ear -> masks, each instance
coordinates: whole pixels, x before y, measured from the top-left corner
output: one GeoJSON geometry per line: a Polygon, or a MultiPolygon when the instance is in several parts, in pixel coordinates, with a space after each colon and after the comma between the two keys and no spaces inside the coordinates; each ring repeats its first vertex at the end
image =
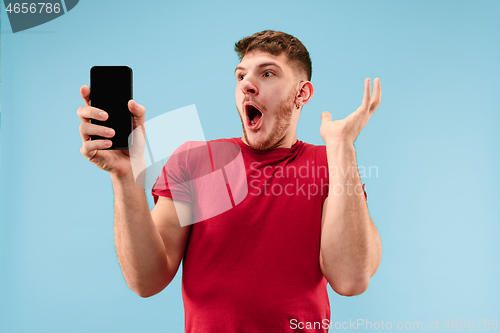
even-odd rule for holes
{"type": "Polygon", "coordinates": [[[299,101],[301,106],[307,104],[309,100],[313,97],[314,93],[314,89],[313,84],[309,81],[302,81],[299,83],[299,87],[295,100],[295,105],[298,105],[299,101]]]}

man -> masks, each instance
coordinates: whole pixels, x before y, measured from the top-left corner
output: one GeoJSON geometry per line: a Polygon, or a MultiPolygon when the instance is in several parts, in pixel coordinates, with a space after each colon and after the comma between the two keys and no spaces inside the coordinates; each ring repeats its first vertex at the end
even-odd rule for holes
{"type": "MultiPolygon", "coordinates": [[[[236,104],[243,128],[243,137],[208,141],[207,146],[214,172],[213,148],[222,142],[238,146],[243,157],[249,192],[244,199],[227,211],[198,222],[195,217],[205,208],[196,189],[182,182],[200,166],[199,155],[192,152],[188,142],[181,148],[187,153],[181,158],[174,154],[164,168],[152,191],[156,206],[149,212],[144,190],[136,184],[128,151],[107,151],[106,140],[89,141],[89,135],[114,136],[106,128],[90,123],[90,119],[106,120],[107,116],[103,111],[89,106],[89,87],[83,86],[80,92],[86,104],[77,111],[82,121],[80,128],[83,143],[81,153],[101,169],[110,172],[115,194],[115,233],[117,254],[128,286],[142,297],[149,297],[162,291],[173,279],[183,258],[183,297],[186,314],[186,332],[323,332],[328,330],[330,309],[326,286],[327,281],[339,295],[352,296],[364,293],[381,260],[381,245],[379,235],[369,215],[355,159],[354,141],[381,102],[381,81],[375,78],[373,96],[369,79],[365,80],[363,101],[360,107],[345,119],[333,121],[330,113],[322,112],[320,132],[326,146],[315,146],[299,141],[296,135],[296,128],[302,107],[313,97],[314,89],[311,80],[311,63],[308,52],[299,40],[285,33],[266,30],[243,39],[234,46],[241,60],[235,71],[237,81],[235,94],[236,104]],[[196,220],[194,224],[179,222],[196,220]]],[[[131,100],[128,107],[134,116],[134,129],[144,129],[145,108],[131,100]]]]}

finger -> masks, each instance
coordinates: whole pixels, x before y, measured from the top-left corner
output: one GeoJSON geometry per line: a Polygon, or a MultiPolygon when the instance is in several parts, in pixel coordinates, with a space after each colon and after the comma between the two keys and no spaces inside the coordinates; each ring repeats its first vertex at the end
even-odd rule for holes
{"type": "Polygon", "coordinates": [[[145,115],[145,107],[139,104],[133,100],[130,100],[128,103],[128,107],[130,111],[134,116],[136,118],[143,118],[145,115]]]}
{"type": "Polygon", "coordinates": [[[106,120],[108,117],[108,113],[100,109],[86,105],[87,106],[82,106],[77,109],[77,114],[82,122],[83,123],[89,123],[90,119],[94,119],[102,121],[106,120]]]}
{"type": "Polygon", "coordinates": [[[80,89],[80,94],[86,105],[89,106],[90,104],[90,89],[87,85],[83,85],[80,89]]]}
{"type": "Polygon", "coordinates": [[[363,110],[368,110],[369,108],[370,101],[371,95],[371,89],[370,78],[366,78],[364,82],[364,87],[365,87],[363,100],[361,106],[363,110]]]}
{"type": "Polygon", "coordinates": [[[325,122],[331,121],[332,117],[332,116],[329,112],[324,111],[321,115],[321,119],[322,123],[325,122]]]}
{"type": "Polygon", "coordinates": [[[115,135],[115,131],[111,128],[99,125],[88,123],[81,123],[79,129],[80,134],[82,138],[82,142],[84,143],[90,140],[90,135],[98,135],[103,137],[110,138],[114,136],[115,135]]]}
{"type": "Polygon", "coordinates": [[[110,147],[113,143],[109,140],[94,140],[90,141],[85,141],[80,150],[81,154],[86,158],[90,160],[94,158],[98,150],[106,149],[110,147]]]}
{"type": "Polygon", "coordinates": [[[139,104],[133,100],[129,100],[128,105],[128,107],[133,116],[133,128],[134,130],[139,127],[142,127],[145,122],[145,107],[139,104]]]}
{"type": "Polygon", "coordinates": [[[374,113],[376,109],[377,109],[381,102],[381,83],[379,78],[375,78],[374,81],[374,87],[370,105],[370,113],[374,113]]]}

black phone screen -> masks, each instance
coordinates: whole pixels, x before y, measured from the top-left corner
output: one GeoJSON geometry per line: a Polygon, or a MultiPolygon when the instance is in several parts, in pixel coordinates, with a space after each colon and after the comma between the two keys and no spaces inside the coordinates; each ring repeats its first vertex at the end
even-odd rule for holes
{"type": "Polygon", "coordinates": [[[114,128],[115,134],[112,138],[108,138],[96,135],[91,135],[91,140],[97,140],[106,139],[112,141],[112,146],[106,149],[129,149],[132,145],[133,116],[128,107],[129,100],[132,99],[132,69],[127,66],[93,66],[90,72],[90,105],[108,112],[108,119],[104,121],[91,119],[91,123],[107,127],[114,128]]]}

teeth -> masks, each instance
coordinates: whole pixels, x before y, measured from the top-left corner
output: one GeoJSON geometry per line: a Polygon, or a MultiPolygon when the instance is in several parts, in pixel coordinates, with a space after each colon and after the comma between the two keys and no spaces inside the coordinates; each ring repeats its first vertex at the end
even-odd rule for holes
{"type": "Polygon", "coordinates": [[[251,120],[251,125],[254,125],[255,124],[254,120],[251,120]]]}

